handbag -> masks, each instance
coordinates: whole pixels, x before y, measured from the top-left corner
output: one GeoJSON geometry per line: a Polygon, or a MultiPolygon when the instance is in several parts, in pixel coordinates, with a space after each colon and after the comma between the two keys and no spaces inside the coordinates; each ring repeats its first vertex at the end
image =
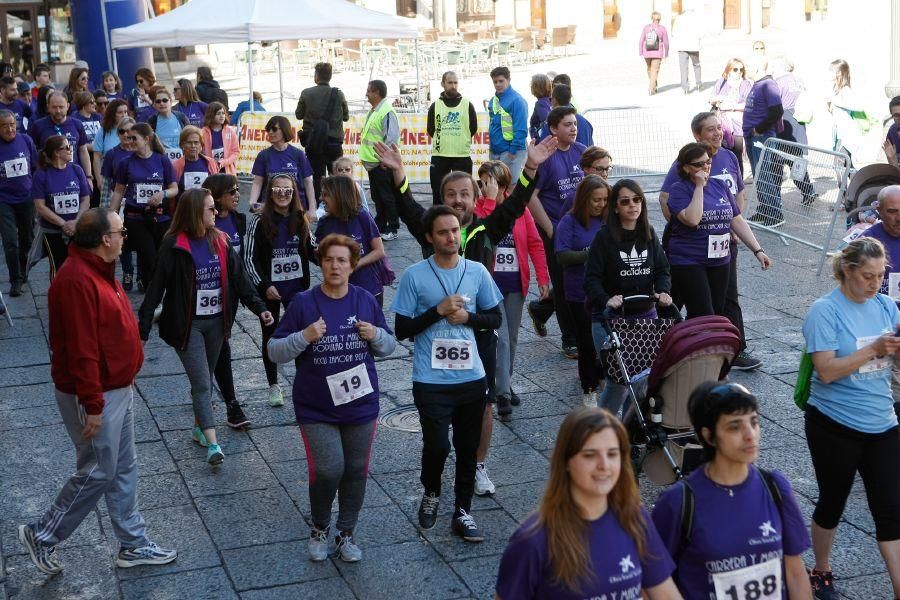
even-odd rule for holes
{"type": "Polygon", "coordinates": [[[804,351],[802,355],[799,367],[793,395],[794,402],[798,408],[805,411],[806,406],[810,395],[812,375],[813,375],[814,366],[809,352],[804,351]]]}

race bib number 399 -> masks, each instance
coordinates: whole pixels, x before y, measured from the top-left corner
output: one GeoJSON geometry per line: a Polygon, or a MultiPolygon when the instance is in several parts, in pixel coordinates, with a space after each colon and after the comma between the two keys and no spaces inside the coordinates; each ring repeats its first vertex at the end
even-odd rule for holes
{"type": "Polygon", "coordinates": [[[717,598],[725,600],[778,600],[782,599],[781,562],[777,557],[761,563],[732,571],[712,574],[713,581],[717,598]]]}
{"type": "Polygon", "coordinates": [[[140,183],[135,185],[135,202],[138,204],[148,204],[151,198],[156,194],[162,192],[162,186],[159,184],[152,184],[140,183]]]}
{"type": "Polygon", "coordinates": [[[302,263],[299,255],[294,254],[286,257],[276,257],[272,259],[271,266],[271,281],[287,281],[303,277],[302,263]]]}
{"type": "Polygon", "coordinates": [[[468,370],[473,369],[474,365],[473,359],[475,350],[473,342],[467,340],[435,338],[432,343],[431,364],[432,369],[451,370],[468,370]]]}
{"type": "Polygon", "coordinates": [[[353,401],[368,395],[374,392],[365,363],[361,364],[351,369],[326,377],[326,380],[329,387],[329,391],[335,406],[339,406],[353,401]]]}

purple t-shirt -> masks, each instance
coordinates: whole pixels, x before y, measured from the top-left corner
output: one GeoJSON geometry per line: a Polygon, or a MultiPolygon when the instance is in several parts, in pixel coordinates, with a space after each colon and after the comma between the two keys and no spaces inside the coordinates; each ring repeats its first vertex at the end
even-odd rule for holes
{"type": "Polygon", "coordinates": [[[89,143],[85,131],[83,124],[78,120],[73,118],[67,117],[62,124],[57,124],[49,116],[37,120],[29,125],[29,135],[35,143],[38,148],[42,148],[48,138],[57,135],[64,135],[68,140],[73,149],[73,161],[77,155],[77,149],[84,145],[89,143]]]}
{"type": "Polygon", "coordinates": [[[731,220],[741,213],[727,187],[723,181],[711,177],[703,191],[703,213],[697,228],[689,227],[676,218],[678,214],[689,206],[696,186],[691,182],[680,180],[672,186],[668,202],[670,212],[671,235],[667,250],[670,265],[698,265],[711,267],[724,265],[730,263],[731,220]]]}
{"type": "Polygon", "coordinates": [[[887,253],[884,278],[880,291],[880,293],[890,296],[896,301],[900,299],[900,280],[894,283],[893,289],[889,289],[890,275],[895,272],[900,273],[900,238],[893,237],[886,232],[882,222],[877,222],[863,232],[862,237],[871,237],[877,239],[882,242],[885,247],[887,253]]]}
{"type": "Polygon", "coordinates": [[[376,300],[366,291],[351,284],[346,295],[338,300],[324,295],[319,285],[298,295],[288,307],[272,338],[279,339],[302,330],[322,317],[326,321],[327,332],[325,336],[308,347],[298,358],[293,388],[293,403],[298,423],[329,423],[345,425],[368,423],[377,417],[379,410],[379,395],[378,378],[373,355],[369,349],[368,343],[360,338],[354,325],[361,320],[390,332],[382,311],[376,300]]]}
{"type": "Polygon", "coordinates": [[[233,248],[238,255],[241,255],[242,241],[238,229],[236,216],[233,212],[229,212],[225,218],[222,218],[217,215],[215,219],[215,227],[227,235],[233,248]]]}
{"type": "Polygon", "coordinates": [[[310,208],[306,202],[303,180],[313,175],[312,168],[305,153],[295,146],[288,145],[282,152],[270,146],[259,153],[254,162],[251,172],[254,176],[259,176],[267,179],[277,174],[289,174],[297,179],[300,195],[306,209],[310,208]]]}
{"type": "MultiPolygon", "coordinates": [[[[68,162],[63,169],[58,169],[52,166],[36,171],[33,181],[32,193],[33,199],[42,199],[48,208],[66,221],[77,219],[82,197],[91,197],[91,189],[81,167],[68,162]]],[[[41,217],[40,222],[43,227],[55,230],[61,230],[61,228],[41,217]]]]}
{"type": "MultiPolygon", "coordinates": [[[[721,147],[712,157],[710,177],[723,181],[726,185],[734,198],[745,188],[740,172],[737,159],[731,150],[721,147]]],[[[671,188],[680,180],[677,170],[677,161],[674,161],[670,168],[661,187],[661,192],[671,193],[671,188]]]]}
{"type": "Polygon", "coordinates": [[[210,171],[210,167],[206,160],[201,156],[197,160],[191,161],[185,159],[184,169],[182,176],[178,181],[179,195],[187,189],[199,188],[202,187],[208,176],[216,173],[210,171]]]}
{"type": "Polygon", "coordinates": [[[195,274],[196,292],[194,299],[194,317],[202,319],[222,317],[222,267],[218,254],[212,251],[209,241],[205,238],[196,238],[190,237],[189,241],[195,274]]]}
{"type": "Polygon", "coordinates": [[[672,575],[674,564],[648,514],[642,508],[641,513],[647,528],[645,557],[641,558],[633,538],[623,529],[612,510],[608,510],[602,517],[589,523],[588,537],[594,577],[581,582],[581,592],[577,593],[554,582],[549,564],[547,532],[543,527],[535,527],[537,516],[531,516],[516,530],[506,547],[500,563],[496,588],[496,595],[504,600],[523,599],[535,600],[636,599],[641,598],[641,590],[659,585],[672,575]]]}
{"type": "Polygon", "coordinates": [[[31,120],[32,116],[32,110],[30,105],[17,98],[8,104],[0,101],[0,110],[8,110],[14,113],[16,122],[16,128],[18,134],[26,134],[25,119],[31,120]]]}
{"type": "Polygon", "coordinates": [[[18,134],[10,143],[0,138],[0,204],[15,204],[32,201],[31,191],[32,185],[32,178],[38,163],[37,152],[35,145],[30,137],[18,134]]]}
{"type": "MultiPolygon", "coordinates": [[[[781,92],[779,86],[769,75],[755,82],[746,99],[743,118],[743,134],[745,138],[751,137],[753,130],[767,119],[770,106],[781,105],[781,92]]],[[[758,135],[776,135],[776,124],[763,131],[758,131],[758,135]]]]}
{"type": "Polygon", "coordinates": [[[210,140],[212,148],[206,149],[211,157],[218,161],[224,160],[224,144],[222,134],[222,130],[214,131],[216,130],[211,130],[211,138],[210,140]]]}
{"type": "Polygon", "coordinates": [[[900,155],[900,127],[897,123],[893,123],[889,128],[886,136],[886,140],[892,143],[894,146],[899,157],[900,155]]]}
{"type": "Polygon", "coordinates": [[[98,113],[92,113],[90,116],[86,117],[76,110],[71,116],[72,118],[76,119],[82,123],[88,143],[92,143],[96,137],[102,130],[102,116],[98,113]]]}
{"type": "Polygon", "coordinates": [[[116,169],[123,160],[130,158],[133,153],[122,148],[118,144],[104,154],[101,169],[101,174],[104,178],[113,179],[115,176],[116,169]]]}
{"type": "Polygon", "coordinates": [[[555,227],[571,206],[577,185],[583,179],[584,175],[579,163],[581,156],[586,148],[583,144],[575,142],[565,151],[558,150],[538,168],[539,177],[537,184],[538,197],[546,213],[555,227]]]}
{"type": "Polygon", "coordinates": [[[504,296],[511,293],[522,293],[522,286],[518,254],[515,247],[514,237],[512,233],[508,233],[496,246],[494,266],[492,275],[497,287],[504,296]]]}
{"type": "MultiPolygon", "coordinates": [[[[336,218],[328,215],[319,220],[315,233],[316,240],[320,241],[330,234],[341,234],[352,238],[360,245],[360,259],[372,251],[371,241],[380,236],[378,228],[370,214],[365,211],[361,211],[356,215],[350,218],[348,222],[343,222],[336,218]]],[[[383,285],[379,276],[377,263],[373,263],[355,271],[351,274],[349,282],[367,291],[374,296],[383,293],[383,285]]]]}
{"type": "Polygon", "coordinates": [[[198,101],[199,102],[191,102],[186,106],[179,102],[173,105],[173,110],[181,113],[185,115],[191,125],[198,127],[202,127],[206,111],[208,106],[206,103],[198,101]]]}
{"type": "Polygon", "coordinates": [[[150,198],[157,192],[161,192],[170,186],[175,180],[175,172],[170,160],[165,156],[154,152],[147,159],[134,155],[118,164],[115,173],[116,184],[125,185],[125,220],[141,220],[147,212],[155,217],[157,222],[162,222],[170,220],[169,209],[169,202],[165,200],[154,210],[148,211],[150,198]]]}
{"type": "MultiPolygon", "coordinates": [[[[782,598],[788,598],[784,581],[783,556],[798,556],[810,547],[810,539],[801,512],[789,483],[779,471],[772,472],[772,477],[781,494],[782,506],[780,512],[757,470],[752,468],[745,482],[730,488],[733,496],[706,477],[704,468],[699,468],[688,477],[695,499],[694,517],[689,546],[682,548],[681,514],[683,491],[682,485],[671,486],[659,499],[653,511],[653,521],[670,554],[676,558],[676,583],[684,598],[716,600],[713,577],[724,578],[726,573],[774,560],[770,569],[781,572],[782,598]],[[721,535],[726,529],[729,535],[721,535]]],[[[735,584],[740,588],[753,578],[761,588],[768,583],[764,572],[757,577],[743,578],[723,586],[725,591],[735,584]]],[[[744,598],[743,589],[737,597],[744,598]]]]}
{"type": "Polygon", "coordinates": [[[270,279],[281,297],[283,305],[287,306],[295,295],[305,290],[304,283],[304,263],[302,259],[300,246],[301,242],[299,235],[289,236],[288,218],[276,214],[275,218],[277,222],[278,234],[272,242],[272,255],[270,279]]]}
{"type": "MultiPolygon", "coordinates": [[[[563,216],[558,225],[554,237],[554,249],[556,253],[569,250],[580,251],[588,249],[604,223],[600,217],[591,217],[588,222],[588,228],[584,227],[571,212],[563,216]]],[[[570,302],[584,303],[586,297],[584,286],[585,263],[566,266],[563,271],[564,291],[566,300],[570,302]]]]}

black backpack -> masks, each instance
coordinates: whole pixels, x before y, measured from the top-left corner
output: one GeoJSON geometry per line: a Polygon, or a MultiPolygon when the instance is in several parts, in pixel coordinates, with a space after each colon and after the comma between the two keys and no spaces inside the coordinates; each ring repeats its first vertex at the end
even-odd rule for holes
{"type": "Polygon", "coordinates": [[[302,142],[308,154],[324,154],[328,143],[330,126],[328,119],[333,111],[337,95],[337,88],[332,88],[327,106],[325,111],[320,118],[312,120],[310,129],[304,129],[302,142]]]}
{"type": "Polygon", "coordinates": [[[657,32],[653,29],[649,29],[645,37],[645,49],[648,51],[654,51],[659,50],[659,36],[657,32]]]}

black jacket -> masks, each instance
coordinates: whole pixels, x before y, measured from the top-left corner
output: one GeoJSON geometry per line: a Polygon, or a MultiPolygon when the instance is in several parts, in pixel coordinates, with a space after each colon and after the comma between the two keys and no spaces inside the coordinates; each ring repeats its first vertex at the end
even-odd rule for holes
{"type": "Polygon", "coordinates": [[[318,119],[323,119],[328,122],[329,136],[332,140],[343,142],[344,133],[343,122],[349,121],[350,115],[348,106],[343,92],[337,88],[332,88],[329,84],[321,83],[312,87],[302,90],[295,112],[296,118],[303,121],[302,130],[307,131],[312,129],[313,122],[318,119]],[[335,99],[331,113],[325,116],[332,93],[334,89],[335,99]]]}
{"type": "Polygon", "coordinates": [[[650,295],[663,292],[670,293],[671,283],[669,263],[655,232],[651,226],[652,240],[639,239],[635,232],[623,231],[622,241],[616,242],[608,228],[604,227],[596,235],[589,249],[585,271],[584,288],[592,307],[592,316],[597,317],[603,312],[610,297],[617,295],[629,296],[634,295],[650,295]]]}
{"type": "MultiPolygon", "coordinates": [[[[155,273],[138,313],[140,338],[147,341],[152,325],[155,308],[162,302],[163,308],[159,323],[160,338],[171,346],[182,350],[187,347],[194,311],[196,292],[195,268],[186,234],[164,238],[160,246],[155,273]]],[[[267,310],[265,304],[258,295],[254,292],[240,259],[224,235],[216,241],[216,250],[219,256],[226,256],[227,276],[224,280],[222,319],[225,338],[229,338],[238,300],[254,313],[258,315],[267,310]]]]}
{"type": "MultiPolygon", "coordinates": [[[[246,235],[242,237],[244,253],[244,263],[251,282],[255,286],[260,297],[265,298],[266,290],[273,285],[271,278],[272,243],[268,237],[259,216],[253,216],[248,224],[246,235]]],[[[314,253],[307,227],[306,239],[298,245],[303,270],[302,287],[305,291],[310,285],[310,258],[314,253]]],[[[285,218],[276,213],[276,223],[285,218]]],[[[298,213],[298,218],[304,218],[303,213],[298,213]]]]}
{"type": "Polygon", "coordinates": [[[195,87],[200,100],[208,104],[214,101],[221,102],[228,110],[228,96],[226,92],[220,88],[220,84],[214,80],[204,80],[197,83],[195,87]]]}

